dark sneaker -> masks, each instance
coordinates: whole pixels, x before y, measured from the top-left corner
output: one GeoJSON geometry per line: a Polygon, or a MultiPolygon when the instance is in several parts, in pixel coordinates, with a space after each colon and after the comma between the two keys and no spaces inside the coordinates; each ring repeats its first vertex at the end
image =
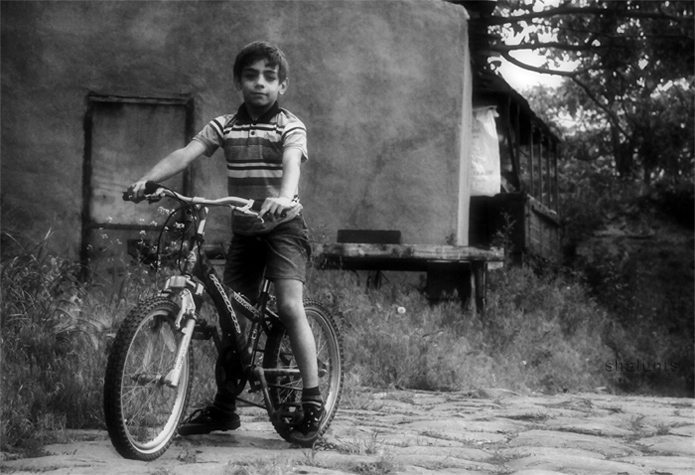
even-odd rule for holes
{"type": "Polygon", "coordinates": [[[309,404],[303,403],[302,408],[303,416],[300,422],[292,427],[291,436],[300,443],[311,443],[318,436],[320,423],[324,415],[324,409],[323,405],[309,404]]]}
{"type": "Polygon", "coordinates": [[[199,434],[206,434],[215,431],[226,431],[236,429],[240,427],[240,418],[235,412],[229,413],[223,411],[213,406],[209,406],[203,409],[198,409],[191,414],[178,428],[178,433],[183,436],[199,434]]]}

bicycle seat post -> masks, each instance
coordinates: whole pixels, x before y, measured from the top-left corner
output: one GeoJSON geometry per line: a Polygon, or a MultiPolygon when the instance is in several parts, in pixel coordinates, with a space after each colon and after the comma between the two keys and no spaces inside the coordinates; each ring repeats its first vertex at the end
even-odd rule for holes
{"type": "Polygon", "coordinates": [[[259,298],[258,303],[260,308],[265,307],[268,301],[270,294],[270,289],[272,284],[273,283],[266,278],[264,276],[261,283],[261,289],[259,298]]]}

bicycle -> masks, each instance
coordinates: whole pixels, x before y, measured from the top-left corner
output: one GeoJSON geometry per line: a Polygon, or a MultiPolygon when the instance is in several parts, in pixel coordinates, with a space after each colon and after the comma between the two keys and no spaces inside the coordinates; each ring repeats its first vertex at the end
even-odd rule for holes
{"type": "MultiPolygon", "coordinates": [[[[180,228],[182,237],[177,258],[178,272],[168,278],[158,296],[141,301],[129,313],[118,330],[108,358],[104,389],[104,413],[109,436],[118,453],[126,458],[147,461],[156,459],[168,449],[187,410],[193,377],[193,352],[189,345],[195,340],[213,340],[219,357],[223,351],[217,325],[208,324],[199,314],[207,293],[219,318],[228,320],[234,330],[230,355],[225,353],[226,374],[233,374],[238,400],[265,409],[276,432],[289,442],[309,448],[326,431],[337,411],[343,384],[343,361],[342,338],[336,319],[318,301],[305,299],[305,310],[316,341],[321,393],[324,397],[325,413],[315,438],[310,441],[295,440],[291,431],[292,424],[300,421],[302,380],[292,354],[289,339],[273,306],[272,283],[263,278],[259,300],[254,306],[245,296],[224,287],[203,248],[205,227],[210,206],[228,207],[243,213],[258,216],[262,202],[231,197],[213,200],[197,197],[188,197],[150,181],[145,188],[145,198],[151,203],[167,197],[177,200],[180,206],[170,213],[161,229],[156,250],[158,256],[163,252],[165,229],[180,228]],[[261,392],[263,403],[242,399],[239,395],[248,386],[250,392],[261,392]],[[237,313],[251,321],[247,336],[240,327],[237,313]],[[231,303],[238,303],[238,313],[231,303]]],[[[132,199],[125,192],[123,199],[132,199]]]]}

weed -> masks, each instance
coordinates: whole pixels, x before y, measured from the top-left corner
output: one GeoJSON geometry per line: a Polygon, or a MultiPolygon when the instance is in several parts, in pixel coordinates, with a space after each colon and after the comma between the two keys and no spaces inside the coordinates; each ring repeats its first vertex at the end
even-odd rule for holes
{"type": "Polygon", "coordinates": [[[372,431],[367,439],[359,438],[355,438],[351,440],[341,441],[337,449],[340,452],[352,455],[378,455],[383,454],[385,441],[378,431],[372,431]]]}
{"type": "Polygon", "coordinates": [[[303,458],[301,461],[302,465],[316,467],[320,466],[317,460],[317,456],[319,449],[315,443],[311,448],[307,450],[303,450],[303,458]]]}
{"type": "Polygon", "coordinates": [[[397,472],[400,466],[395,461],[392,456],[387,455],[383,455],[373,462],[361,462],[354,467],[354,472],[359,474],[370,475],[385,475],[397,472]]]}
{"type": "Polygon", "coordinates": [[[656,435],[667,435],[670,431],[670,426],[667,424],[661,423],[663,424],[658,424],[656,427],[656,435]]]}
{"type": "Polygon", "coordinates": [[[224,473],[226,475],[282,475],[293,472],[293,468],[296,463],[291,459],[281,459],[278,457],[269,461],[260,459],[247,462],[229,462],[224,473]]]}
{"type": "Polygon", "coordinates": [[[390,473],[394,473],[398,470],[398,466],[392,458],[381,457],[375,462],[364,462],[357,465],[356,469],[357,473],[362,473],[368,475],[384,475],[390,473]]]}
{"type": "Polygon", "coordinates": [[[415,399],[412,395],[403,393],[391,392],[386,395],[384,399],[387,399],[408,404],[412,405],[416,405],[415,399]]]}
{"type": "Polygon", "coordinates": [[[641,432],[644,426],[644,422],[643,421],[645,417],[644,415],[637,415],[639,416],[632,417],[630,420],[630,428],[632,431],[637,433],[641,432]]]}

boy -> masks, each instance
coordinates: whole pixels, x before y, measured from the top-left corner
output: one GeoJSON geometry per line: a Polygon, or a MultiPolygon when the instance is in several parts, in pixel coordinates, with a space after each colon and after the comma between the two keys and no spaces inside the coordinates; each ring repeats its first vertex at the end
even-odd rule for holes
{"type": "MultiPolygon", "coordinates": [[[[244,101],[235,114],[224,115],[213,120],[186,146],[173,152],[164,158],[131,187],[135,197],[142,197],[145,183],[151,181],[160,182],[180,172],[201,155],[210,156],[219,147],[223,148],[227,164],[229,195],[264,201],[260,213],[265,218],[263,222],[254,217],[234,214],[232,221],[233,235],[227,258],[224,275],[225,284],[253,300],[257,295],[264,268],[266,277],[274,283],[279,314],[287,331],[304,384],[302,396],[303,420],[292,429],[295,438],[309,440],[316,436],[323,411],[323,403],[318,386],[318,373],[315,342],[304,311],[303,302],[303,286],[310,248],[307,229],[296,200],[300,173],[300,163],[308,159],[305,126],[295,115],[277,105],[278,96],[284,94],[288,85],[288,65],[285,56],[277,46],[262,42],[254,42],[243,48],[236,58],[233,69],[235,86],[241,92],[244,101]]],[[[213,405],[196,412],[178,428],[181,435],[208,433],[215,430],[233,430],[241,425],[236,411],[233,374],[225,384],[218,381],[218,389],[213,405]]],[[[223,327],[223,345],[229,342],[223,327]]]]}

